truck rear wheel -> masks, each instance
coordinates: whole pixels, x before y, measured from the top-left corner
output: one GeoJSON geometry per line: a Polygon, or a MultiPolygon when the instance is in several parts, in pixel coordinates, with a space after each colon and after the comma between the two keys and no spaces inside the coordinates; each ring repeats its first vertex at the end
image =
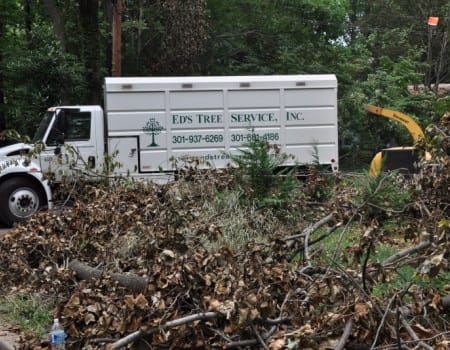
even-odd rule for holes
{"type": "Polygon", "coordinates": [[[45,205],[45,198],[40,189],[38,188],[31,182],[25,178],[12,178],[7,180],[0,185],[0,213],[1,221],[8,226],[13,226],[14,222],[19,222],[24,220],[32,215],[45,205]]]}

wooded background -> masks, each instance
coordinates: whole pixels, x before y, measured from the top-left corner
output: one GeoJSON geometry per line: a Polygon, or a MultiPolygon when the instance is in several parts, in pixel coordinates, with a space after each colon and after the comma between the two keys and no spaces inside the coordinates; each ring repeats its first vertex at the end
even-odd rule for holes
{"type": "MultiPolygon", "coordinates": [[[[437,86],[449,81],[449,63],[450,1],[438,0],[417,1],[357,0],[122,0],[122,62],[121,71],[123,76],[287,74],[334,73],[339,80],[339,121],[342,156],[355,154],[355,150],[375,150],[388,143],[411,144],[411,138],[405,129],[387,120],[368,115],[361,107],[367,102],[413,115],[422,127],[437,120],[450,108],[449,93],[438,93],[437,86]],[[430,16],[440,18],[436,26],[427,24],[430,16]]],[[[41,116],[49,106],[61,104],[102,104],[102,78],[111,75],[112,49],[112,13],[119,0],[1,0],[0,5],[0,130],[14,129],[23,135],[32,136],[41,116]]]]}

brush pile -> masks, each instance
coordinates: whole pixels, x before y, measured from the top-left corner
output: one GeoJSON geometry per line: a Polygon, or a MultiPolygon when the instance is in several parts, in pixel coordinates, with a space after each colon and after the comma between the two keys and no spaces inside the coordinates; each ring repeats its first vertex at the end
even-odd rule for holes
{"type": "MultiPolygon", "coordinates": [[[[226,234],[219,218],[206,215],[204,209],[222,191],[233,186],[232,174],[212,171],[198,180],[188,177],[164,186],[130,184],[112,187],[85,185],[69,207],[42,213],[15,228],[0,240],[0,281],[2,293],[39,293],[55,301],[54,317],[59,317],[68,335],[67,349],[232,349],[395,349],[402,344],[409,347],[419,346],[425,349],[445,349],[449,347],[450,281],[436,289],[413,283],[387,289],[386,293],[373,292],[382,281],[388,285],[399,266],[407,264],[416,267],[419,274],[431,279],[448,272],[449,246],[448,237],[449,223],[445,221],[444,210],[437,213],[415,194],[413,201],[420,203],[398,215],[382,197],[375,205],[372,201],[380,192],[364,197],[361,191],[345,187],[342,179],[327,180],[327,176],[316,175],[299,185],[303,196],[289,208],[280,209],[276,212],[288,222],[286,211],[297,211],[298,221],[284,225],[263,240],[250,240],[239,247],[214,244],[226,234]],[[398,245],[396,254],[381,261],[371,258],[377,244],[398,245]],[[321,245],[322,239],[337,236],[335,252],[324,252],[321,245]],[[381,223],[396,220],[396,241],[381,223]],[[341,242],[350,227],[358,232],[351,242],[341,242]],[[317,200],[318,189],[331,188],[326,199],[317,200]],[[421,216],[421,210],[429,212],[427,217],[421,216]]],[[[48,349],[46,339],[22,337],[21,349],[48,349]]],[[[260,215],[269,217],[274,211],[260,207],[260,215]]],[[[422,192],[433,186],[421,180],[422,192]]]]}

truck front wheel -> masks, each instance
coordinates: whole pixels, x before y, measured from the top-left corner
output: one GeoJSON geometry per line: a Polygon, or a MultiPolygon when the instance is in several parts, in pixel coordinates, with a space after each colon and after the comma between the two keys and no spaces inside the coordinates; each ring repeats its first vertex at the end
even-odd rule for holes
{"type": "Polygon", "coordinates": [[[3,222],[8,226],[12,226],[16,222],[22,221],[29,217],[45,205],[45,199],[40,190],[30,181],[24,178],[12,178],[7,180],[0,185],[0,216],[3,222]]]}

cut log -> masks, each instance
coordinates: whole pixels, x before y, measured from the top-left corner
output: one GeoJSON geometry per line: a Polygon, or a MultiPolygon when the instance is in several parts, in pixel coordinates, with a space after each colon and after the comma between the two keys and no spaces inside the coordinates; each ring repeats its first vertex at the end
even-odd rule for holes
{"type": "Polygon", "coordinates": [[[145,291],[147,287],[148,283],[147,279],[143,277],[131,274],[119,273],[107,273],[102,270],[92,267],[81,262],[77,260],[74,260],[69,263],[68,267],[75,272],[77,277],[83,280],[93,280],[108,276],[114,281],[116,281],[122,286],[134,293],[141,293],[145,291]]]}

